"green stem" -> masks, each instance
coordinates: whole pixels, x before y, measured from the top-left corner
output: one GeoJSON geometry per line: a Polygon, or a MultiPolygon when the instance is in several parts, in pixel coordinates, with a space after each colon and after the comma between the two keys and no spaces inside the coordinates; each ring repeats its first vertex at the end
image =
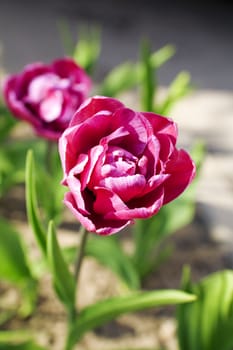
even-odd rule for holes
{"type": "Polygon", "coordinates": [[[141,54],[141,58],[143,70],[143,78],[141,92],[141,100],[142,110],[149,112],[153,111],[154,101],[155,90],[156,86],[154,78],[155,74],[155,68],[152,66],[151,61],[151,51],[149,43],[147,41],[143,41],[142,45],[141,54]]]}
{"type": "MultiPolygon", "coordinates": [[[[88,231],[82,226],[79,233],[81,236],[77,258],[75,263],[74,274],[74,278],[76,282],[76,286],[78,285],[78,281],[80,273],[81,267],[85,253],[85,248],[87,240],[88,235],[88,231]]],[[[73,324],[77,317],[78,313],[78,311],[74,309],[72,309],[68,314],[68,329],[67,333],[68,333],[64,350],[72,350],[74,346],[73,342],[71,337],[73,329],[73,324]]]]}
{"type": "Polygon", "coordinates": [[[64,350],[72,350],[75,344],[73,344],[73,342],[71,338],[72,330],[73,320],[74,319],[69,317],[68,321],[68,325],[67,336],[65,345],[64,350]]]}

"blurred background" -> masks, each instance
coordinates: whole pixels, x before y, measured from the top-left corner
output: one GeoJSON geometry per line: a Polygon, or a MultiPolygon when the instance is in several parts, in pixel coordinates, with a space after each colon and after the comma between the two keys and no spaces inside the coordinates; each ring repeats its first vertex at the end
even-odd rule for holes
{"type": "Polygon", "coordinates": [[[99,0],[95,1],[77,0],[42,0],[38,1],[26,0],[0,0],[0,40],[2,51],[1,60],[8,71],[16,71],[22,68],[26,63],[38,60],[48,61],[64,53],[61,41],[61,22],[66,21],[70,27],[75,39],[82,24],[100,25],[102,31],[103,47],[96,77],[101,78],[110,68],[125,60],[137,58],[140,42],[143,37],[150,38],[154,50],[168,43],[174,44],[177,49],[177,53],[173,59],[160,70],[161,84],[166,85],[181,69],[190,71],[194,82],[199,88],[232,89],[233,83],[233,47],[232,43],[233,31],[233,3],[225,1],[166,1],[146,0],[142,1],[118,0],[99,0]]]}

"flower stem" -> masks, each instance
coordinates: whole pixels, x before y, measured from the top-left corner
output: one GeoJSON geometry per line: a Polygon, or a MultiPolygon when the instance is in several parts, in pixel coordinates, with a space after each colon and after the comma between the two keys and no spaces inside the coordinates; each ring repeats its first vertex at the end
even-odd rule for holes
{"type": "MultiPolygon", "coordinates": [[[[78,285],[78,281],[80,273],[82,263],[85,253],[85,247],[87,240],[88,232],[82,225],[79,233],[81,236],[78,252],[75,264],[74,273],[74,278],[76,282],[76,286],[78,285]]],[[[78,312],[79,311],[74,308],[68,312],[68,326],[67,324],[68,329],[68,333],[64,350],[72,350],[75,344],[73,344],[72,338],[73,324],[78,316],[78,312]]]]}

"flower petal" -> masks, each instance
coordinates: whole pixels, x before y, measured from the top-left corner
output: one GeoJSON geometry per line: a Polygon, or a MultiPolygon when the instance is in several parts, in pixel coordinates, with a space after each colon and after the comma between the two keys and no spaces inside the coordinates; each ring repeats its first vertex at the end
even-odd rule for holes
{"type": "Polygon", "coordinates": [[[133,199],[127,203],[128,207],[126,208],[119,208],[119,210],[110,212],[106,212],[105,217],[107,219],[121,219],[130,220],[138,218],[144,218],[142,219],[148,218],[155,214],[159,211],[163,204],[163,198],[164,192],[162,186],[161,186],[142,197],[133,199]]]}
{"type": "Polygon", "coordinates": [[[164,204],[165,204],[171,201],[181,194],[190,183],[193,179],[195,175],[195,165],[187,152],[181,149],[173,153],[172,158],[168,161],[166,165],[165,172],[171,176],[165,181],[164,186],[165,193],[164,196],[164,204]]]}
{"type": "Polygon", "coordinates": [[[122,201],[126,202],[132,199],[133,198],[140,196],[140,195],[144,190],[146,183],[145,177],[143,175],[137,174],[136,175],[117,177],[108,177],[104,179],[100,182],[100,185],[110,190],[115,193],[120,197],[122,201]]]}
{"type": "Polygon", "coordinates": [[[174,145],[175,145],[177,137],[178,132],[176,123],[172,120],[166,117],[161,116],[157,114],[149,112],[143,112],[142,114],[144,115],[151,124],[153,128],[153,132],[156,136],[157,133],[169,135],[170,136],[172,140],[174,145]]]}
{"type": "Polygon", "coordinates": [[[90,232],[94,232],[99,235],[110,235],[120,231],[121,230],[125,227],[132,223],[132,221],[130,220],[119,220],[105,219],[102,215],[98,215],[98,214],[86,216],[82,214],[79,210],[76,205],[76,202],[71,192],[69,192],[65,194],[64,202],[65,204],[82,225],[90,232]]]}
{"type": "Polygon", "coordinates": [[[113,130],[119,128],[122,124],[127,132],[128,130],[128,135],[122,139],[120,146],[122,148],[124,148],[136,156],[142,155],[148,141],[148,139],[151,134],[151,126],[141,113],[134,112],[134,111],[128,108],[119,108],[114,114],[111,122],[113,130]]]}
{"type": "Polygon", "coordinates": [[[120,108],[124,106],[122,103],[115,99],[101,96],[95,96],[91,98],[86,100],[80,107],[73,117],[71,121],[70,126],[76,125],[82,122],[91,117],[99,112],[105,112],[103,111],[111,112],[111,113],[120,108]]]}
{"type": "Polygon", "coordinates": [[[72,193],[71,192],[67,192],[69,193],[66,193],[64,199],[64,203],[78,220],[87,230],[91,232],[95,232],[96,230],[96,228],[92,221],[86,216],[81,213],[78,209],[76,203],[76,201],[72,193]]]}
{"type": "Polygon", "coordinates": [[[81,190],[84,190],[87,185],[89,184],[92,174],[97,162],[100,158],[101,157],[102,158],[104,150],[104,147],[100,145],[98,145],[90,149],[88,156],[88,161],[81,175],[80,176],[81,186],[81,190]]]}

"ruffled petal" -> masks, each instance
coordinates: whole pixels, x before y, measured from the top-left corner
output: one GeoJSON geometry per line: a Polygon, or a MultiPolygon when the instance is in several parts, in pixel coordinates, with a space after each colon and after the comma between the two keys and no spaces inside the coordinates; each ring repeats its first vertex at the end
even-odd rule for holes
{"type": "Polygon", "coordinates": [[[108,177],[102,180],[101,179],[100,185],[110,190],[115,193],[125,202],[127,202],[133,198],[138,197],[143,192],[146,185],[146,181],[144,176],[139,174],[135,174],[137,175],[128,176],[116,177],[108,177]]]}
{"type": "Polygon", "coordinates": [[[89,183],[93,174],[94,177],[93,171],[100,157],[103,158],[104,147],[100,145],[98,145],[94,147],[88,152],[88,161],[81,175],[80,174],[81,188],[83,191],[87,185],[88,186],[89,183]]]}
{"type": "Polygon", "coordinates": [[[108,115],[113,113],[113,112],[119,108],[124,107],[122,103],[115,99],[107,97],[99,96],[95,96],[89,99],[88,99],[82,104],[73,117],[71,121],[70,126],[76,125],[81,123],[91,117],[92,117],[99,112],[108,112],[108,115]]]}
{"type": "Polygon", "coordinates": [[[88,216],[83,215],[78,209],[76,205],[76,202],[71,192],[69,192],[65,194],[64,202],[65,204],[73,214],[76,218],[89,232],[93,232],[99,235],[110,235],[118,232],[128,225],[134,223],[130,220],[115,220],[107,219],[103,218],[103,216],[97,214],[88,216]]]}
{"type": "Polygon", "coordinates": [[[161,116],[157,114],[149,112],[143,112],[142,114],[144,115],[151,124],[153,128],[153,132],[156,136],[157,133],[169,135],[174,145],[176,144],[177,134],[178,136],[177,126],[175,122],[173,120],[166,117],[161,116]]]}
{"type": "Polygon", "coordinates": [[[165,204],[171,201],[181,194],[190,183],[193,179],[195,175],[195,165],[191,158],[187,152],[181,149],[174,152],[173,156],[167,163],[165,169],[165,173],[170,174],[170,177],[165,181],[164,186],[164,192],[165,190],[164,199],[164,204],[165,204]]]}
{"type": "Polygon", "coordinates": [[[111,122],[113,130],[119,128],[122,124],[127,132],[128,130],[128,135],[123,138],[120,145],[121,148],[124,148],[136,156],[142,155],[147,144],[148,140],[151,135],[151,126],[141,113],[134,112],[134,111],[128,108],[119,108],[114,114],[111,122]]]}
{"type": "Polygon", "coordinates": [[[155,214],[159,211],[163,204],[163,198],[164,192],[162,186],[155,190],[150,192],[144,196],[139,198],[135,198],[131,200],[131,201],[127,203],[127,208],[119,208],[119,210],[110,212],[106,212],[105,217],[107,219],[121,219],[130,220],[138,218],[139,219],[145,219],[150,217],[155,214]]]}

